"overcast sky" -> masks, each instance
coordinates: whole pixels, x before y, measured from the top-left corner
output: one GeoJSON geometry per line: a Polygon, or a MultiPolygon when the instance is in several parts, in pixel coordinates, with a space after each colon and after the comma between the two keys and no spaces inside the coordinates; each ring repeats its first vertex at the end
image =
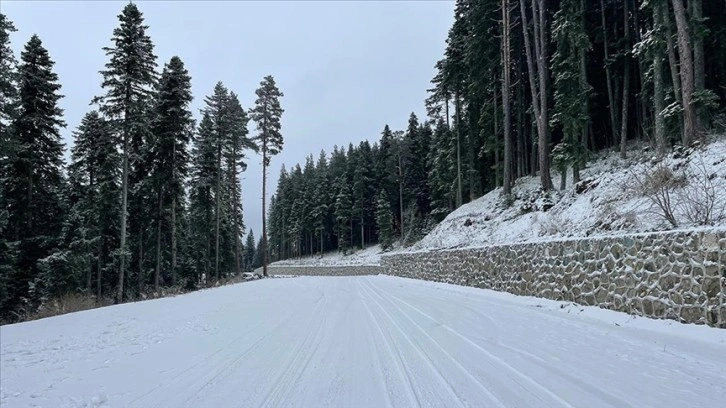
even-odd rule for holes
{"type": "MultiPolygon", "coordinates": [[[[414,112],[422,119],[425,115],[424,102],[436,61],[442,57],[447,32],[453,21],[454,1],[430,1],[136,1],[148,24],[160,68],[175,54],[183,60],[192,77],[193,111],[198,120],[204,96],[211,93],[216,82],[221,81],[238,95],[246,110],[254,104],[254,92],[265,75],[273,75],[284,96],[281,101],[284,112],[282,120],[283,152],[271,161],[268,193],[274,192],[280,168],[283,163],[290,168],[312,153],[316,159],[321,149],[329,153],[334,145],[343,146],[364,140],[377,141],[385,123],[396,129],[404,129],[410,112],[414,112]]],[[[10,37],[18,60],[21,49],[34,33],[39,35],[53,60],[65,97],[60,101],[68,127],[62,132],[68,149],[72,144],[72,133],[86,112],[93,97],[102,94],[100,71],[108,60],[101,48],[110,45],[110,39],[125,1],[2,1],[2,10],[19,30],[10,37]]],[[[259,238],[261,230],[261,158],[252,155],[242,181],[245,223],[259,238]]]]}

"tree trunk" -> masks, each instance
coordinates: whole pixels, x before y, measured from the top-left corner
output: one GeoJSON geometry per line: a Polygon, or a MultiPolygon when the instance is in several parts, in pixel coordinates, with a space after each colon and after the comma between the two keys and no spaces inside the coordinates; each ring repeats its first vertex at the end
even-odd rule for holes
{"type": "Polygon", "coordinates": [[[139,268],[138,272],[139,280],[139,291],[138,295],[140,299],[143,290],[144,280],[144,275],[145,275],[144,271],[143,262],[143,226],[139,225],[139,268]]]}
{"type": "Polygon", "coordinates": [[[399,198],[400,216],[401,242],[403,243],[405,238],[404,221],[404,213],[403,194],[403,190],[402,165],[401,154],[400,149],[402,148],[400,143],[399,146],[398,162],[399,178],[399,198]]]}
{"type": "MultiPolygon", "coordinates": [[[[671,26],[671,19],[668,4],[666,3],[661,3],[663,20],[666,31],[666,41],[672,85],[675,100],[682,105],[682,101],[681,86],[678,68],[678,60],[673,39],[674,34],[673,34],[671,26]]],[[[679,128],[679,133],[682,140],[684,136],[684,120],[682,114],[678,114],[679,128]]]]}
{"type": "MultiPolygon", "coordinates": [[[[694,81],[694,92],[698,93],[705,89],[705,67],[704,44],[702,29],[703,21],[702,0],[688,0],[691,7],[691,21],[693,26],[691,32],[693,37],[694,81]]],[[[697,106],[696,107],[696,128],[699,132],[705,120],[703,109],[697,106]]]]}
{"type": "Polygon", "coordinates": [[[688,146],[699,137],[699,131],[697,127],[697,119],[695,109],[693,102],[694,82],[693,63],[688,21],[682,0],[672,0],[676,20],[678,35],[678,44],[680,60],[680,73],[682,89],[682,104],[684,111],[684,133],[682,142],[684,146],[688,146]]]}
{"type": "Polygon", "coordinates": [[[533,109],[536,119],[538,138],[538,154],[540,173],[540,179],[543,190],[547,191],[553,188],[550,171],[549,152],[549,143],[547,101],[546,54],[544,0],[532,0],[534,44],[537,72],[537,83],[535,79],[535,63],[532,53],[528,31],[529,24],[527,20],[526,11],[524,0],[520,0],[520,5],[522,16],[522,22],[530,85],[531,89],[533,109]]]}
{"type": "MultiPolygon", "coordinates": [[[[524,133],[524,123],[523,94],[521,83],[521,76],[518,76],[516,83],[517,125],[517,173],[517,177],[521,177],[528,173],[527,164],[528,160],[526,139],[524,133]]],[[[515,72],[519,71],[520,67],[516,66],[515,72]]]]}
{"type": "MultiPolygon", "coordinates": [[[[637,62],[640,84],[640,93],[639,98],[638,111],[636,115],[638,124],[637,128],[638,134],[635,136],[640,139],[644,137],[646,130],[650,128],[650,118],[647,114],[648,111],[646,103],[648,98],[646,97],[644,92],[646,81],[644,74],[647,70],[644,66],[645,60],[643,56],[637,55],[637,62]]],[[[638,13],[638,1],[636,0],[634,10],[634,15],[633,22],[635,38],[635,44],[640,43],[642,39],[638,13]]]]}
{"type": "Polygon", "coordinates": [[[96,284],[96,303],[99,304],[101,303],[102,289],[102,282],[103,260],[103,243],[104,239],[99,240],[98,257],[97,267],[96,284]]]}
{"type": "Polygon", "coordinates": [[[512,183],[512,166],[511,161],[512,157],[511,134],[511,117],[510,94],[511,57],[510,44],[510,11],[509,0],[502,0],[502,17],[503,25],[502,48],[503,52],[502,61],[503,78],[502,91],[502,102],[504,117],[504,121],[503,125],[504,131],[503,185],[503,191],[506,196],[511,195],[512,183]]]}
{"type": "Polygon", "coordinates": [[[176,266],[177,260],[177,243],[176,210],[176,196],[172,197],[171,212],[171,270],[172,286],[176,286],[177,282],[176,266]]]}
{"type": "MultiPolygon", "coordinates": [[[[588,138],[591,122],[589,108],[589,98],[584,101],[586,106],[587,117],[582,129],[580,144],[585,151],[587,151],[588,147],[594,150],[596,148],[592,145],[588,146],[588,138]]],[[[580,75],[580,84],[582,91],[589,87],[587,78],[586,55],[586,49],[579,49],[580,75]]],[[[580,166],[584,162],[583,157],[578,154],[573,164],[573,184],[580,182],[580,166]]],[[[581,23],[581,27],[586,30],[585,14],[586,10],[585,0],[581,0],[580,5],[581,23]]]]}
{"type": "Polygon", "coordinates": [[[156,255],[156,266],[154,276],[154,291],[157,297],[159,295],[160,278],[161,260],[161,245],[162,223],[162,213],[163,201],[162,203],[163,198],[161,187],[158,193],[157,223],[157,232],[156,255]]]}
{"type": "MultiPolygon", "coordinates": [[[[176,210],[177,191],[174,191],[172,195],[171,212],[171,274],[172,286],[176,286],[177,282],[176,268],[177,258],[177,239],[176,210]]],[[[173,184],[176,189],[177,186],[177,180],[176,169],[177,165],[176,160],[176,140],[172,145],[172,166],[173,164],[172,172],[173,184]]]]}
{"type": "Polygon", "coordinates": [[[609,52],[609,47],[607,31],[608,27],[605,14],[605,5],[604,0],[600,0],[601,8],[601,19],[603,38],[604,56],[605,62],[606,82],[608,95],[610,120],[611,124],[611,133],[612,139],[611,144],[615,144],[617,140],[617,120],[615,114],[617,108],[614,95],[612,81],[612,77],[609,62],[610,57],[609,52]]]}
{"type": "Polygon", "coordinates": [[[262,251],[263,274],[264,278],[268,276],[268,267],[267,244],[266,221],[266,215],[265,206],[266,202],[265,198],[266,194],[266,178],[267,156],[267,148],[266,144],[263,144],[262,148],[263,162],[263,177],[262,200],[262,240],[261,238],[262,248],[258,250],[262,251]]]}
{"type": "Polygon", "coordinates": [[[626,51],[624,55],[624,63],[623,94],[621,120],[620,145],[620,155],[622,159],[626,159],[626,148],[628,125],[628,107],[630,83],[630,33],[628,7],[629,0],[624,0],[624,31],[625,47],[626,51]]]}
{"type": "Polygon", "coordinates": [[[125,264],[126,240],[127,208],[128,188],[128,134],[128,130],[125,128],[123,138],[123,157],[121,209],[120,232],[120,256],[119,279],[116,299],[118,303],[122,303],[123,299],[124,279],[126,263],[125,264]]]}
{"type": "Polygon", "coordinates": [[[220,276],[220,270],[219,272],[220,264],[220,223],[221,219],[220,215],[221,203],[221,174],[222,170],[221,163],[221,141],[218,134],[217,147],[217,176],[215,194],[215,208],[216,206],[215,215],[216,220],[215,233],[215,281],[219,282],[220,276]]]}
{"type": "MultiPolygon", "coordinates": [[[[239,225],[239,213],[238,208],[240,199],[238,196],[238,183],[236,169],[236,163],[232,163],[231,179],[232,187],[232,205],[234,229],[235,249],[235,274],[239,275],[241,271],[240,266],[240,243],[241,237],[239,225]]],[[[237,158],[236,146],[234,149],[233,156],[237,158]]]]}
{"type": "MultiPolygon", "coordinates": [[[[93,262],[89,260],[87,273],[86,280],[86,293],[90,296],[92,292],[93,263],[93,262]]],[[[95,196],[94,192],[96,188],[95,181],[94,173],[91,169],[89,172],[89,195],[91,199],[91,202],[95,202],[95,196]]],[[[90,252],[90,248],[84,248],[84,251],[90,252]]],[[[91,254],[86,255],[86,258],[90,258],[91,254]]]]}
{"type": "MultiPolygon", "coordinates": [[[[663,59],[659,49],[654,51],[653,64],[654,98],[654,130],[656,145],[656,149],[659,156],[663,156],[666,152],[666,148],[665,125],[661,113],[665,107],[663,76],[663,59]]],[[[662,5],[656,5],[653,9],[655,30],[659,30],[663,24],[663,9],[662,5]]]]}
{"type": "Polygon", "coordinates": [[[457,135],[457,142],[456,146],[457,152],[457,208],[463,204],[462,180],[461,177],[461,133],[460,118],[461,114],[460,103],[460,99],[458,89],[455,96],[455,107],[457,135]]]}

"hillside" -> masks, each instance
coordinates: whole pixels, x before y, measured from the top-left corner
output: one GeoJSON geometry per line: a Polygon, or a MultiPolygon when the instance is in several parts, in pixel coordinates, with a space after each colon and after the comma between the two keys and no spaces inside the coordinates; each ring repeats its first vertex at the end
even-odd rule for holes
{"type": "MultiPolygon", "coordinates": [[[[422,240],[406,250],[413,251],[483,246],[495,244],[549,240],[556,238],[594,236],[700,227],[697,217],[705,205],[711,206],[711,222],[716,225],[726,224],[726,137],[720,136],[708,144],[687,149],[676,149],[662,160],[658,160],[650,149],[634,146],[628,153],[628,158],[623,161],[615,151],[607,151],[595,156],[581,172],[582,181],[574,186],[570,174],[566,190],[542,193],[538,177],[525,177],[517,180],[513,189],[513,201],[507,206],[499,188],[455,210],[422,240]],[[653,203],[646,192],[654,199],[661,193],[668,193],[677,226],[672,225],[661,215],[665,212],[653,203]]],[[[559,187],[560,176],[553,172],[554,184],[559,187]]]]}
{"type": "MultiPolygon", "coordinates": [[[[624,161],[617,151],[610,150],[594,155],[581,172],[581,182],[573,185],[570,171],[565,190],[556,190],[546,193],[541,191],[538,177],[528,176],[516,180],[510,205],[506,203],[500,187],[454,211],[421,240],[408,248],[395,248],[391,253],[461,248],[521,242],[532,242],[572,237],[601,236],[617,234],[696,228],[703,226],[696,220],[698,213],[711,206],[711,225],[726,225],[726,135],[721,135],[702,145],[696,145],[688,149],[676,149],[660,161],[645,144],[632,144],[624,161]],[[669,194],[677,228],[663,217],[664,212],[643,192],[648,190],[653,199],[660,192],[669,194]]],[[[337,252],[329,252],[322,258],[317,256],[276,262],[275,266],[330,265],[376,265],[384,253],[378,245],[345,256],[337,252]]],[[[556,186],[560,186],[560,175],[555,172],[553,178],[556,186]]]]}

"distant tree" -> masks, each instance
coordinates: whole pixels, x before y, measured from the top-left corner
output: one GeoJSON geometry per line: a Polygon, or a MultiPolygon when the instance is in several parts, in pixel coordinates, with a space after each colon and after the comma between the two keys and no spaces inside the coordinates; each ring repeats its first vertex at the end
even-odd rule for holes
{"type": "Polygon", "coordinates": [[[283,138],[280,132],[281,128],[281,116],[284,111],[280,105],[279,99],[284,96],[278,89],[272,76],[266,76],[260,84],[260,86],[256,91],[257,99],[255,102],[255,106],[251,111],[251,118],[256,122],[258,134],[254,139],[258,146],[263,158],[263,177],[262,210],[263,229],[261,239],[262,264],[264,276],[267,276],[267,238],[265,201],[266,195],[266,171],[270,164],[271,157],[277,154],[282,150],[283,138]]]}
{"type": "Polygon", "coordinates": [[[376,216],[376,220],[378,228],[379,240],[381,247],[385,250],[389,249],[392,244],[393,236],[392,238],[393,218],[389,201],[386,195],[385,191],[381,191],[377,197],[376,216]]]}
{"type": "Polygon", "coordinates": [[[244,248],[243,261],[246,271],[252,271],[254,264],[254,259],[256,251],[255,240],[253,231],[250,231],[247,237],[246,242],[244,248]]]}
{"type": "Polygon", "coordinates": [[[338,241],[338,248],[345,254],[351,245],[350,241],[351,237],[350,232],[351,232],[352,212],[352,200],[350,186],[343,175],[336,180],[336,187],[337,193],[334,208],[334,212],[337,225],[338,241]]]}

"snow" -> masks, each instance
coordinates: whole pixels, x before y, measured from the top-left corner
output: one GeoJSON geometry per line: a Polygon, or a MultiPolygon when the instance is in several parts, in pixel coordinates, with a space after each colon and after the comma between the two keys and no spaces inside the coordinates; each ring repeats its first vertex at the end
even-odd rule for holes
{"type": "Polygon", "coordinates": [[[307,277],[261,280],[196,292],[182,296],[115,306],[0,327],[0,407],[118,407],[307,406],[383,407],[402,406],[573,407],[649,407],[722,406],[726,392],[726,330],[639,318],[605,310],[478,289],[385,276],[307,277]]]}
{"type": "Polygon", "coordinates": [[[379,244],[362,249],[359,249],[345,255],[342,252],[336,251],[324,253],[322,258],[318,255],[279,261],[270,264],[270,266],[365,266],[379,265],[381,255],[383,252],[379,244]]]}
{"type": "MultiPolygon", "coordinates": [[[[517,180],[513,189],[514,202],[509,206],[505,205],[500,187],[454,211],[421,241],[401,251],[413,252],[457,248],[470,248],[513,243],[546,241],[567,238],[670,230],[671,226],[654,211],[648,199],[639,194],[635,179],[652,170],[658,161],[652,151],[637,145],[628,152],[628,159],[622,160],[616,151],[599,153],[581,172],[581,180],[593,180],[598,184],[580,195],[574,191],[570,170],[566,190],[551,192],[549,200],[552,207],[545,212],[543,205],[547,200],[541,191],[539,177],[524,177],[517,180]],[[531,212],[522,211],[528,207],[532,208],[531,212]]],[[[664,162],[677,175],[686,174],[691,183],[706,175],[711,177],[716,196],[716,209],[721,217],[715,224],[726,227],[726,134],[715,138],[710,144],[695,149],[687,155],[671,153],[664,162]]],[[[676,213],[680,229],[699,228],[689,222],[681,213],[676,213]]],[[[553,170],[553,183],[559,189],[560,175],[553,170]]]]}

